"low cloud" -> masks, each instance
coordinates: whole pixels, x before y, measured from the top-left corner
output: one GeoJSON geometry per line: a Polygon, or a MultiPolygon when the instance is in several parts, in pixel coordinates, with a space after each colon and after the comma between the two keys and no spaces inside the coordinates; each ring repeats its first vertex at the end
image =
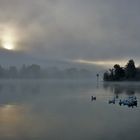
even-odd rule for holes
{"type": "Polygon", "coordinates": [[[77,60],[77,59],[98,61],[107,60],[122,60],[132,58],[139,60],[139,53],[140,49],[139,45],[140,31],[139,24],[140,26],[140,20],[139,16],[140,12],[139,6],[140,2],[138,0],[134,1],[126,0],[123,1],[119,0],[56,0],[23,0],[0,0],[0,34],[2,37],[2,32],[5,28],[9,30],[11,28],[16,31],[17,34],[14,36],[18,38],[17,45],[25,54],[33,57],[45,59],[68,60],[77,60]]]}

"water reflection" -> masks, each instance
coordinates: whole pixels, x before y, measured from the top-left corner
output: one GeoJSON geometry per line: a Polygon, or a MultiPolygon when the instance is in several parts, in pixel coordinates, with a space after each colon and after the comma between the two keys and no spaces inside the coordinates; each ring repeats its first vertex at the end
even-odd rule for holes
{"type": "Polygon", "coordinates": [[[19,134],[20,129],[22,125],[24,125],[21,123],[25,121],[23,121],[24,119],[24,108],[19,106],[13,105],[3,105],[1,106],[0,107],[0,137],[4,138],[5,137],[9,137],[13,138],[14,137],[18,135],[16,134],[19,134]],[[17,129],[18,127],[19,129],[17,129]]]}
{"type": "Polygon", "coordinates": [[[116,95],[118,95],[124,93],[128,95],[134,95],[136,93],[140,93],[140,86],[137,82],[136,84],[134,83],[110,83],[106,82],[104,83],[103,84],[103,88],[106,90],[108,90],[116,95]]]}
{"type": "MultiPolygon", "coordinates": [[[[77,123],[81,125],[80,121],[76,118],[79,118],[76,108],[77,101],[80,103],[85,97],[80,93],[86,93],[93,88],[92,83],[88,83],[70,82],[49,82],[37,81],[39,82],[31,81],[27,81],[23,82],[19,81],[6,82],[0,82],[1,91],[0,89],[0,125],[1,123],[0,130],[0,139],[7,140],[24,140],[28,139],[32,140],[36,139],[43,140],[45,139],[56,140],[60,137],[60,139],[67,139],[67,134],[68,136],[70,131],[79,129],[80,126],[75,124],[77,123]],[[70,116],[75,116],[73,121],[70,116]],[[66,125],[73,125],[74,126],[69,127],[66,125]]],[[[72,133],[75,135],[75,132],[72,133]]],[[[72,137],[68,139],[72,139],[72,137]]]]}
{"type": "Polygon", "coordinates": [[[112,98],[114,99],[111,99],[107,102],[110,104],[116,104],[116,103],[120,105],[120,106],[124,105],[123,106],[133,107],[131,108],[136,107],[137,107],[138,102],[137,98],[135,94],[139,94],[140,92],[140,88],[139,84],[127,83],[109,83],[105,82],[103,85],[104,89],[107,91],[113,92],[112,93],[116,96],[112,98]],[[125,94],[128,96],[126,97],[122,96],[120,97],[121,94],[125,94]]]}
{"type": "MultiPolygon", "coordinates": [[[[137,140],[140,136],[139,132],[140,128],[140,113],[138,107],[131,110],[126,107],[121,108],[118,104],[114,106],[108,104],[108,100],[114,98],[119,104],[119,100],[126,98],[131,95],[126,94],[126,89],[124,88],[119,91],[119,89],[114,89],[114,85],[102,85],[100,82],[97,88],[96,83],[79,81],[78,82],[72,81],[60,81],[56,82],[38,81],[39,82],[31,81],[27,81],[23,82],[17,81],[13,81],[11,82],[0,82],[0,140],[59,140],[57,139],[66,140],[86,140],[84,139],[90,140],[92,139],[97,140],[101,140],[105,139],[112,140],[124,140],[124,138],[128,140],[132,140],[133,139],[137,140]],[[134,137],[130,135],[133,130],[134,137]],[[91,97],[91,101],[89,101],[89,97],[91,97]],[[132,129],[128,129],[131,125],[132,129]]],[[[137,99],[139,98],[138,89],[133,90],[137,99]]]]}

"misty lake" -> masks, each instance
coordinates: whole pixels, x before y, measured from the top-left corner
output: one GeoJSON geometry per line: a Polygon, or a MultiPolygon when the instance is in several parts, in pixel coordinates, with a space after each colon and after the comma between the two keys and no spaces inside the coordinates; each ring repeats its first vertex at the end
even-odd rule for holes
{"type": "Polygon", "coordinates": [[[140,140],[140,106],[139,102],[140,96],[140,83],[131,82],[123,83],[107,83],[99,82],[97,85],[97,82],[89,80],[49,80],[50,81],[44,80],[21,80],[23,81],[17,80],[1,80],[0,83],[0,140],[140,140]],[[138,103],[137,107],[120,106],[118,103],[119,100],[127,98],[134,95],[137,97],[138,103]],[[109,104],[108,101],[116,97],[116,104],[109,104]],[[95,96],[96,100],[92,101],[90,96],[95,96]]]}

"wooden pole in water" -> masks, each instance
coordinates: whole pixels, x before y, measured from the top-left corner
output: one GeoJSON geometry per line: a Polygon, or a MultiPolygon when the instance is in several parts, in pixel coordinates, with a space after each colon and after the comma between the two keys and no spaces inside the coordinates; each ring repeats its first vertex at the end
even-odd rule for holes
{"type": "Polygon", "coordinates": [[[99,74],[95,75],[97,76],[97,84],[99,81],[99,74]]]}

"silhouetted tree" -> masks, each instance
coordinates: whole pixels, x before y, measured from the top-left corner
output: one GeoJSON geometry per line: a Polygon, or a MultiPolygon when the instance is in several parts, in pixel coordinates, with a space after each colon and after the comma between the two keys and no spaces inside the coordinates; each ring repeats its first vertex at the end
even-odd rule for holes
{"type": "Polygon", "coordinates": [[[135,77],[136,75],[136,70],[135,63],[132,59],[130,60],[129,60],[125,68],[126,78],[131,79],[135,77]]]}
{"type": "Polygon", "coordinates": [[[26,78],[27,76],[27,68],[25,64],[23,64],[20,70],[19,75],[20,73],[20,78],[26,78]]]}
{"type": "Polygon", "coordinates": [[[3,78],[7,79],[8,78],[30,78],[28,79],[33,78],[70,78],[74,79],[89,78],[93,78],[95,76],[92,72],[88,70],[83,68],[79,69],[74,67],[75,68],[72,68],[60,69],[56,67],[52,67],[44,69],[41,68],[40,65],[35,64],[29,65],[24,65],[26,64],[22,65],[22,67],[18,69],[16,66],[9,66],[9,68],[3,68],[0,64],[0,76],[1,80],[3,78]]]}
{"type": "Polygon", "coordinates": [[[114,69],[113,68],[108,70],[110,71],[109,77],[110,81],[113,81],[114,79],[114,69]]]}
{"type": "Polygon", "coordinates": [[[14,66],[10,66],[8,72],[9,78],[18,78],[18,71],[16,67],[14,66]]]}
{"type": "Polygon", "coordinates": [[[29,78],[40,78],[41,70],[40,66],[36,64],[32,64],[32,65],[27,67],[27,73],[29,78]]]}
{"type": "Polygon", "coordinates": [[[125,72],[123,68],[121,67],[119,66],[121,65],[115,64],[114,67],[114,80],[120,80],[125,77],[125,72]]]}
{"type": "Polygon", "coordinates": [[[103,79],[105,80],[103,81],[111,81],[126,80],[140,80],[140,68],[136,68],[135,66],[135,62],[131,59],[132,60],[129,60],[126,66],[124,67],[126,68],[124,68],[117,64],[114,65],[114,68],[110,69],[109,70],[110,73],[105,72],[104,75],[103,79]]]}
{"type": "Polygon", "coordinates": [[[106,71],[103,76],[103,80],[105,81],[109,81],[110,79],[109,80],[109,75],[108,71],[106,71]]]}

